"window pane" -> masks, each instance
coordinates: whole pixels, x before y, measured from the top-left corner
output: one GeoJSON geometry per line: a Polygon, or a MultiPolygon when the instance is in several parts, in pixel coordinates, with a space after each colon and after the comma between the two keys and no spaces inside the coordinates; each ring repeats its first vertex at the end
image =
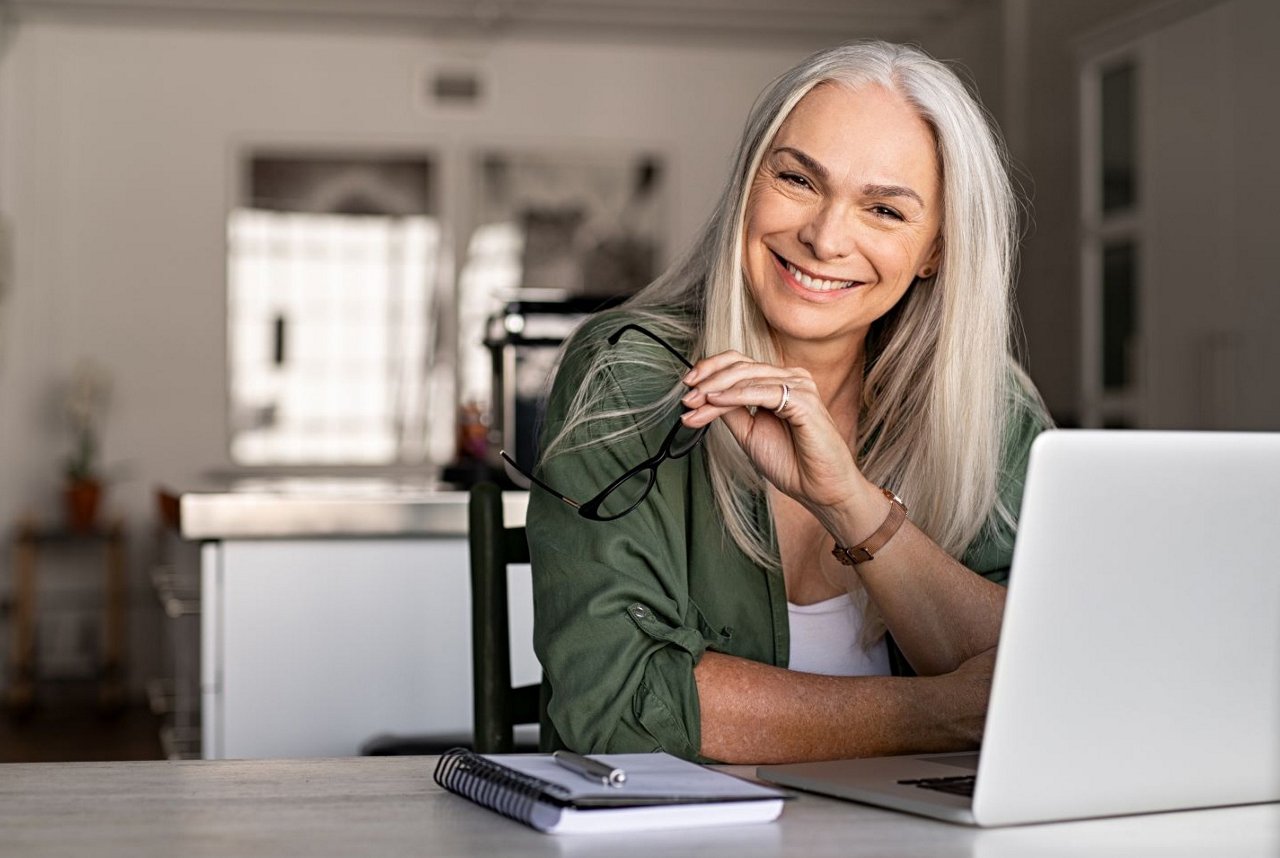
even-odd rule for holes
{"type": "Polygon", "coordinates": [[[1133,208],[1137,200],[1136,173],[1136,69],[1131,63],[1109,69],[1103,73],[1101,83],[1102,118],[1101,127],[1102,206],[1104,214],[1133,208]]]}
{"type": "Polygon", "coordinates": [[[245,160],[245,206],[232,211],[228,224],[228,326],[231,450],[234,462],[253,465],[418,463],[428,457],[431,415],[451,435],[452,410],[448,403],[429,403],[436,334],[433,318],[443,304],[433,294],[441,239],[433,196],[433,164],[421,155],[328,156],[258,153],[245,160]]]}
{"type": "Polygon", "coordinates": [[[242,209],[231,214],[229,229],[229,335],[232,459],[241,464],[383,464],[420,459],[426,427],[425,378],[433,338],[427,326],[431,300],[429,271],[438,248],[439,229],[432,218],[305,214],[242,209]]]}
{"type": "Polygon", "coordinates": [[[1125,390],[1133,385],[1135,378],[1137,319],[1137,251],[1134,242],[1107,244],[1103,249],[1102,293],[1102,310],[1103,386],[1108,391],[1125,390]]]}

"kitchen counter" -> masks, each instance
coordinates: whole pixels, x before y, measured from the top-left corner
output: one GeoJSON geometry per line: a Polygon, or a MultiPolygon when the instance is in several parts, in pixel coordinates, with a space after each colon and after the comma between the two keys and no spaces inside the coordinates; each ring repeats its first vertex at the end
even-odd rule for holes
{"type": "MultiPolygon", "coordinates": [[[[369,479],[243,479],[220,489],[184,493],[179,501],[182,537],[200,543],[200,754],[209,759],[356,755],[363,744],[378,734],[465,736],[472,730],[471,647],[467,492],[444,490],[435,484],[369,479]]],[[[519,683],[537,682],[541,672],[532,650],[532,593],[530,575],[513,572],[511,579],[513,678],[519,683]]],[[[505,493],[505,523],[523,526],[528,492],[505,493]]]]}
{"type": "MultiPolygon", "coordinates": [[[[467,491],[441,489],[428,483],[406,483],[377,479],[342,479],[296,478],[239,481],[225,490],[188,492],[181,496],[181,532],[186,539],[199,540],[363,536],[465,536],[467,532],[467,491]]],[[[505,519],[509,526],[523,526],[529,492],[511,491],[504,493],[505,519]]]]}

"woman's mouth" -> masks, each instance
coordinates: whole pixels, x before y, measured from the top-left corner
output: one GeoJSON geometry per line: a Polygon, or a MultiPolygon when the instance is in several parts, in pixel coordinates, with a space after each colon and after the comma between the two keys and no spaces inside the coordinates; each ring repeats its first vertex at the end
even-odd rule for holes
{"type": "Polygon", "coordinates": [[[813,276],[803,271],[774,252],[775,257],[779,263],[794,280],[806,290],[818,292],[829,292],[847,289],[859,284],[860,281],[844,280],[830,280],[813,276]]]}

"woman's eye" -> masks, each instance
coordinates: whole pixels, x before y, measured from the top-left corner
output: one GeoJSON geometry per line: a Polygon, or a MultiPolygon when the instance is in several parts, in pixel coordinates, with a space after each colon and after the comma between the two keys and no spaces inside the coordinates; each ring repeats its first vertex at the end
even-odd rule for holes
{"type": "Polygon", "coordinates": [[[809,182],[805,177],[798,174],[785,172],[780,174],[780,178],[785,182],[801,188],[810,188],[811,186],[809,182]]]}
{"type": "Polygon", "coordinates": [[[901,214],[894,210],[886,206],[877,205],[871,208],[872,212],[878,216],[888,218],[895,220],[903,220],[901,214]]]}

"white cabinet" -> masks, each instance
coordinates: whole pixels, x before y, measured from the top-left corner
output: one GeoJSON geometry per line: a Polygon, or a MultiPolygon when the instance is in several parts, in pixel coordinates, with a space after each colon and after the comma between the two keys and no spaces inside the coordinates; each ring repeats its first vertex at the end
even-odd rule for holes
{"type": "MultiPolygon", "coordinates": [[[[226,539],[205,544],[202,555],[202,677],[203,755],[206,759],[344,756],[356,754],[362,742],[379,733],[469,735],[472,723],[469,570],[466,538],[456,537],[375,538],[226,539]]],[[[532,599],[527,566],[511,573],[513,671],[516,682],[536,682],[540,672],[532,653],[532,599]]]]}

